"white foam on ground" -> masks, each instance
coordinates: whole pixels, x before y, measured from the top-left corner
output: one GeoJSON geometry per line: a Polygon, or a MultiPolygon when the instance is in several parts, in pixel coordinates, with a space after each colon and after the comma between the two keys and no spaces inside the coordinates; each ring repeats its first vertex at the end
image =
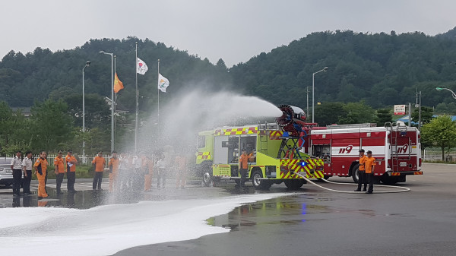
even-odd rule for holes
{"type": "Polygon", "coordinates": [[[67,256],[76,255],[108,255],[113,254],[121,250],[137,246],[176,241],[195,239],[207,235],[229,232],[229,230],[221,227],[210,226],[204,221],[209,218],[230,212],[234,208],[243,204],[283,196],[288,194],[261,194],[237,196],[213,199],[142,202],[128,205],[113,205],[101,206],[85,210],[61,208],[8,208],[0,210],[0,255],[63,255],[67,256]]]}

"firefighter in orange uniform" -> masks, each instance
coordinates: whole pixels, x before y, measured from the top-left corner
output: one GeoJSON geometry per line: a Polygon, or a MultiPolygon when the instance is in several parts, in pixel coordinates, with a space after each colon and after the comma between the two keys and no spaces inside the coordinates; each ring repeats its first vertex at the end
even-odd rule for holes
{"type": "Polygon", "coordinates": [[[375,159],[376,158],[372,157],[372,151],[368,150],[370,151],[367,151],[367,158],[365,162],[365,170],[367,178],[369,185],[368,192],[367,190],[366,194],[372,194],[373,192],[373,187],[374,173],[376,164],[375,159]]]}
{"type": "Polygon", "coordinates": [[[249,154],[248,156],[245,150],[244,151],[243,149],[242,154],[239,160],[240,166],[240,173],[241,175],[240,186],[243,187],[245,186],[245,182],[247,178],[248,166],[249,154]]]}
{"type": "Polygon", "coordinates": [[[103,156],[102,157],[102,152],[100,151],[97,156],[93,159],[92,164],[95,165],[95,170],[93,182],[93,190],[96,190],[98,187],[98,190],[101,190],[101,186],[103,175],[104,167],[106,163],[106,162],[103,156]]]}
{"type": "Polygon", "coordinates": [[[66,157],[65,157],[67,176],[67,188],[68,192],[73,192],[71,193],[78,192],[74,189],[75,179],[75,175],[77,160],[73,155],[73,152],[70,150],[68,150],[68,153],[66,157]]]}
{"type": "Polygon", "coordinates": [[[43,198],[47,198],[48,196],[45,189],[45,180],[47,169],[48,163],[46,159],[47,155],[46,151],[42,151],[39,158],[36,161],[34,165],[35,171],[38,181],[38,197],[39,199],[43,198]]]}
{"type": "Polygon", "coordinates": [[[368,156],[364,155],[365,150],[364,149],[360,149],[362,150],[359,150],[360,156],[359,162],[358,181],[358,188],[354,191],[361,191],[361,188],[364,183],[364,187],[363,191],[366,191],[367,189],[367,179],[365,171],[365,164],[367,157],[368,156]]]}
{"type": "Polygon", "coordinates": [[[153,157],[147,156],[146,159],[147,168],[147,172],[145,175],[144,191],[150,191],[154,168],[154,162],[152,158],[153,157]]]}
{"type": "Polygon", "coordinates": [[[175,162],[177,169],[177,178],[176,187],[177,189],[180,185],[181,188],[184,188],[186,184],[186,176],[187,164],[187,160],[185,156],[184,155],[180,155],[175,158],[175,162]]]}
{"type": "Polygon", "coordinates": [[[65,171],[64,164],[64,160],[62,156],[62,151],[59,151],[57,156],[55,157],[54,162],[56,178],[56,191],[58,195],[61,194],[61,185],[63,181],[65,171]]]}
{"type": "Polygon", "coordinates": [[[114,151],[112,152],[112,156],[108,164],[109,170],[110,168],[109,181],[109,191],[112,192],[118,189],[118,183],[117,179],[119,166],[119,158],[117,157],[117,153],[118,152],[114,151]]]}

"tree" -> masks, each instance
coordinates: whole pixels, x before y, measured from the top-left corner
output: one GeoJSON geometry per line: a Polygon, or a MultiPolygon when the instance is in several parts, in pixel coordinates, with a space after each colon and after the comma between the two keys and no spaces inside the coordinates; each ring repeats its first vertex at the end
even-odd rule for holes
{"type": "Polygon", "coordinates": [[[339,123],[342,124],[354,124],[367,123],[371,123],[375,121],[375,110],[370,107],[371,106],[366,105],[364,101],[359,101],[361,102],[352,102],[347,104],[342,108],[347,112],[346,116],[341,116],[339,119],[339,123]]]}
{"type": "Polygon", "coordinates": [[[390,109],[378,109],[376,114],[377,116],[377,126],[383,126],[386,124],[384,123],[392,122],[392,114],[390,109]]]}
{"type": "Polygon", "coordinates": [[[67,104],[60,100],[56,102],[47,99],[45,102],[36,102],[31,111],[32,115],[31,118],[33,130],[32,131],[32,147],[35,151],[46,150],[57,150],[64,146],[65,142],[72,140],[72,125],[73,125],[71,116],[67,112],[67,104]]]}
{"type": "MultiPolygon", "coordinates": [[[[85,94],[85,122],[86,128],[107,127],[110,123],[111,117],[111,113],[110,108],[105,100],[100,96],[96,94],[85,94]]],[[[79,127],[82,127],[82,95],[71,95],[63,99],[68,106],[68,113],[72,116],[74,120],[74,124],[79,127]]]]}
{"type": "Polygon", "coordinates": [[[453,122],[451,117],[447,115],[443,115],[435,118],[431,120],[428,124],[423,125],[421,132],[423,145],[424,144],[440,146],[442,153],[442,161],[444,161],[444,153],[446,147],[451,147],[456,141],[456,124],[454,120],[453,122]]]}
{"type": "MultiPolygon", "coordinates": [[[[319,125],[324,126],[337,123],[340,118],[347,115],[347,112],[344,108],[344,104],[339,102],[327,102],[329,103],[324,103],[315,107],[315,120],[319,125]]],[[[310,115],[308,112],[308,122],[310,119],[310,115]]]]}
{"type": "Polygon", "coordinates": [[[8,140],[10,133],[8,122],[11,120],[12,116],[12,111],[11,109],[6,102],[2,101],[1,103],[0,101],[0,147],[5,144],[8,144],[8,140]]]}
{"type": "Polygon", "coordinates": [[[222,58],[221,58],[217,61],[216,66],[219,68],[225,70],[227,69],[226,65],[222,58]]]}
{"type": "MultiPolygon", "coordinates": [[[[430,122],[433,117],[434,112],[432,107],[426,107],[422,106],[421,109],[421,120],[422,124],[426,124],[430,122]]],[[[414,122],[418,122],[419,120],[419,108],[415,108],[413,112],[412,113],[412,119],[414,122]]]]}

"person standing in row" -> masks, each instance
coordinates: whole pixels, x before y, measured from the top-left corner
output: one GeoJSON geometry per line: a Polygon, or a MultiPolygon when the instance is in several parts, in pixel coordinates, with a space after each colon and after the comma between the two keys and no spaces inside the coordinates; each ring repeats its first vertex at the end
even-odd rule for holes
{"type": "Polygon", "coordinates": [[[372,194],[373,192],[373,187],[374,173],[376,164],[375,159],[372,155],[372,151],[368,150],[370,151],[367,151],[367,158],[365,162],[365,170],[367,178],[369,185],[368,192],[367,190],[366,194],[372,194]]]}
{"type": "Polygon", "coordinates": [[[63,181],[64,177],[65,170],[64,165],[64,160],[62,156],[62,151],[59,151],[57,156],[55,157],[54,162],[56,178],[56,189],[57,195],[58,195],[62,194],[61,189],[61,185],[63,181]]]}
{"type": "Polygon", "coordinates": [[[150,191],[151,187],[152,180],[154,168],[154,162],[152,157],[148,156],[146,158],[147,165],[147,169],[148,173],[145,174],[145,180],[144,187],[144,191],[150,191]]]}
{"type": "Polygon", "coordinates": [[[13,196],[20,196],[20,191],[22,179],[22,166],[21,151],[17,151],[15,156],[11,161],[11,168],[13,175],[13,196]]]}
{"type": "Polygon", "coordinates": [[[42,151],[39,158],[36,161],[34,165],[35,171],[38,181],[38,199],[45,198],[49,197],[48,196],[45,189],[45,180],[47,169],[48,163],[46,159],[48,154],[44,151],[42,151]]]}
{"type": "Polygon", "coordinates": [[[117,191],[119,187],[118,181],[119,163],[120,162],[118,157],[117,156],[117,152],[115,151],[112,152],[112,157],[111,157],[109,162],[108,165],[110,171],[109,176],[109,190],[110,192],[117,191]]]}
{"type": "Polygon", "coordinates": [[[162,188],[164,188],[166,184],[166,166],[164,154],[159,157],[159,159],[157,162],[157,188],[160,188],[160,184],[162,180],[162,188]]]}
{"type": "Polygon", "coordinates": [[[142,186],[141,185],[143,179],[143,175],[141,173],[142,162],[142,158],[136,154],[135,154],[132,160],[133,173],[131,178],[132,180],[132,191],[138,191],[140,190],[142,186]]]}
{"type": "Polygon", "coordinates": [[[77,160],[73,155],[71,150],[68,150],[68,153],[66,157],[65,157],[67,176],[67,188],[68,192],[77,192],[74,188],[75,180],[75,176],[77,160]]]}
{"type": "Polygon", "coordinates": [[[182,154],[180,155],[178,155],[175,159],[175,163],[177,168],[176,187],[177,189],[180,185],[181,188],[185,188],[186,182],[186,175],[187,165],[187,161],[186,157],[182,154]]]}
{"type": "Polygon", "coordinates": [[[23,189],[23,193],[26,194],[31,194],[30,189],[30,185],[32,177],[33,162],[32,161],[32,153],[31,151],[27,151],[26,153],[26,157],[23,159],[22,163],[22,167],[24,174],[23,189]]]}
{"type": "Polygon", "coordinates": [[[367,158],[368,157],[364,155],[365,150],[364,149],[360,149],[362,150],[359,150],[360,156],[359,162],[358,179],[358,188],[354,191],[361,191],[362,186],[364,183],[364,187],[363,191],[366,191],[367,187],[367,179],[365,171],[365,163],[367,158]]]}
{"type": "Polygon", "coordinates": [[[127,183],[128,185],[129,165],[129,157],[128,153],[121,153],[120,156],[120,161],[118,181],[119,185],[119,190],[126,190],[128,186],[127,183]]]}
{"type": "Polygon", "coordinates": [[[95,170],[93,182],[93,190],[96,190],[98,187],[98,190],[101,190],[101,186],[103,175],[104,167],[106,163],[106,162],[103,156],[102,157],[102,152],[100,151],[97,156],[93,159],[92,164],[95,165],[95,170]]]}

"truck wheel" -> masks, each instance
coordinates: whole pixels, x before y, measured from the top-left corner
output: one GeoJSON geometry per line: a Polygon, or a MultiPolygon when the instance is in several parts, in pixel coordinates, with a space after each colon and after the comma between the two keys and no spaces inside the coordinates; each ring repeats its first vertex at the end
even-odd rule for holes
{"type": "Polygon", "coordinates": [[[272,184],[272,182],[260,179],[263,178],[262,171],[260,170],[255,170],[252,174],[252,184],[255,189],[260,190],[266,190],[270,188],[272,184]]]}
{"type": "Polygon", "coordinates": [[[284,182],[287,188],[291,190],[296,190],[300,188],[304,185],[304,181],[299,179],[295,179],[291,180],[285,180],[284,182]]]}
{"type": "Polygon", "coordinates": [[[209,187],[211,184],[212,180],[212,176],[208,170],[204,170],[203,175],[203,182],[204,186],[209,187]]]}
{"type": "Polygon", "coordinates": [[[354,169],[352,171],[352,176],[354,183],[358,183],[359,179],[359,167],[354,167],[354,169]]]}
{"type": "Polygon", "coordinates": [[[388,185],[392,185],[396,184],[398,179],[395,177],[389,177],[388,175],[384,174],[381,178],[381,182],[384,184],[388,185]]]}

